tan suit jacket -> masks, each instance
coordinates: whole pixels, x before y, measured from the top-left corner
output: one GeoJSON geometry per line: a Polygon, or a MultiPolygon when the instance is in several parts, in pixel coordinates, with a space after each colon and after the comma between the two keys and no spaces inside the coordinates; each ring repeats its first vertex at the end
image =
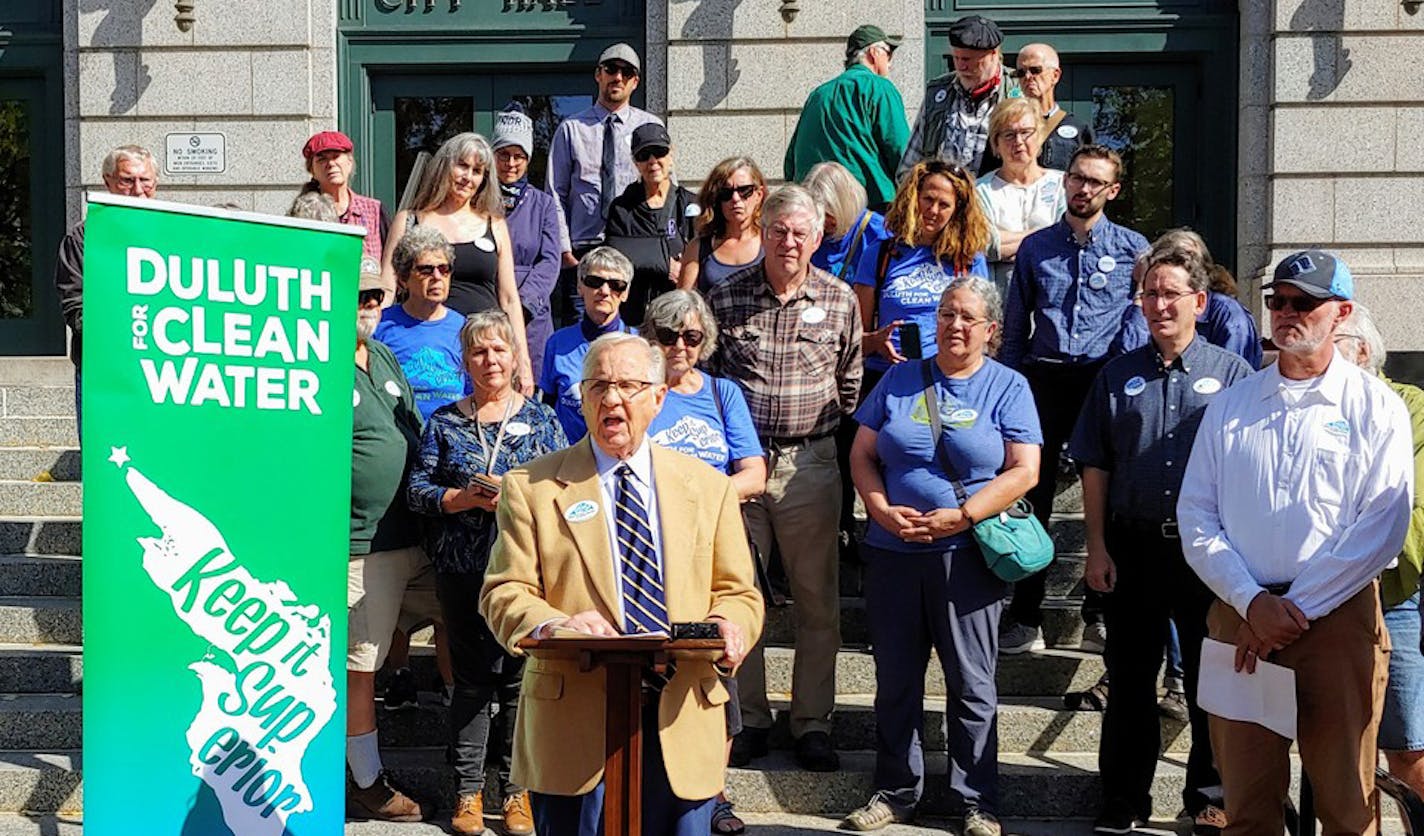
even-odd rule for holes
{"type": "MultiPolygon", "coordinates": [[[[494,634],[511,653],[521,653],[515,645],[543,623],[593,609],[620,629],[616,559],[611,550],[605,506],[589,438],[504,475],[498,513],[499,536],[493,548],[479,607],[494,634]],[[570,522],[568,511],[582,500],[597,504],[597,514],[570,522]]],[[[745,535],[736,491],[727,477],[694,458],[652,444],[652,465],[658,502],[665,593],[671,622],[697,622],[715,614],[741,627],[747,649],[759,639],[764,614],[745,535]]],[[[591,791],[602,778],[605,756],[605,687],[603,670],[580,672],[576,661],[531,658],[525,668],[518,710],[511,775],[513,783],[545,794],[576,795],[591,791]]],[[[658,709],[660,736],[669,783],[676,797],[691,800],[711,798],[723,789],[726,732],[724,706],[729,696],[710,661],[684,660],[661,695],[658,709]]]]}

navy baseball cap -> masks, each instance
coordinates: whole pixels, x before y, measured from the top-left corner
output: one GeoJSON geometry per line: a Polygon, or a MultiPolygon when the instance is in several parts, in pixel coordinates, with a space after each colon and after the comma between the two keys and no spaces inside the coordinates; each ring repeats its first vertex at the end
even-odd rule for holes
{"type": "Polygon", "coordinates": [[[1279,284],[1287,284],[1295,287],[1315,298],[1324,299],[1334,298],[1345,300],[1352,300],[1354,291],[1353,277],[1345,263],[1331,253],[1319,250],[1309,250],[1292,254],[1283,259],[1275,268],[1272,281],[1262,288],[1268,290],[1279,284]]]}

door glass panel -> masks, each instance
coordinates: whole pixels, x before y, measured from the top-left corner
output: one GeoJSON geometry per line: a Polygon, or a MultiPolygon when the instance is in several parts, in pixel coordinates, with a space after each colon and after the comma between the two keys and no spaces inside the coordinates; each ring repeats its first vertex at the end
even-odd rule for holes
{"type": "Polygon", "coordinates": [[[27,109],[22,101],[0,101],[0,319],[27,319],[34,315],[34,277],[32,268],[30,124],[27,109]]]}
{"type": "Polygon", "coordinates": [[[1175,131],[1174,108],[1174,88],[1170,86],[1113,85],[1092,87],[1093,127],[1098,142],[1117,151],[1123,157],[1126,173],[1120,194],[1107,209],[1115,222],[1139,231],[1151,239],[1175,225],[1173,168],[1175,131]]]}
{"type": "Polygon", "coordinates": [[[397,199],[402,198],[420,153],[434,154],[445,141],[459,133],[474,131],[475,106],[473,97],[394,97],[395,130],[395,158],[397,199]]]}
{"type": "Polygon", "coordinates": [[[509,100],[520,105],[533,121],[534,147],[529,166],[528,176],[531,183],[542,184],[546,182],[547,157],[552,137],[559,123],[569,117],[593,106],[593,95],[566,95],[534,94],[512,96],[509,100]]]}

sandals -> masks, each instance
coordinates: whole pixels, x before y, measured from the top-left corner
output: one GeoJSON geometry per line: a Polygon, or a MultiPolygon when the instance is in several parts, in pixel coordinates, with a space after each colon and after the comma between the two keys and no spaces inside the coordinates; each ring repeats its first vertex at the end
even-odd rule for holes
{"type": "Polygon", "coordinates": [[[716,836],[738,836],[746,831],[745,823],[737,816],[731,801],[723,794],[718,797],[714,810],[711,823],[711,835],[716,836]]]}
{"type": "Polygon", "coordinates": [[[1101,712],[1105,710],[1108,700],[1109,685],[1105,681],[1100,681],[1087,691],[1071,692],[1064,695],[1064,705],[1068,710],[1079,711],[1101,712]]]}

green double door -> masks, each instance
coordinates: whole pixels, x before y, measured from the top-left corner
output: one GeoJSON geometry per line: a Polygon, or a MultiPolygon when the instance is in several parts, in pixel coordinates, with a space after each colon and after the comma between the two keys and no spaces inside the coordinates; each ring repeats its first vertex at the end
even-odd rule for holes
{"type": "Polygon", "coordinates": [[[372,174],[373,194],[391,208],[398,206],[410,182],[410,176],[421,153],[432,155],[445,140],[463,131],[474,131],[488,138],[492,132],[496,115],[512,103],[520,104],[534,123],[534,147],[528,177],[541,187],[544,182],[549,144],[560,121],[593,105],[595,87],[591,74],[564,70],[500,75],[477,71],[372,73],[371,80],[371,138],[374,155],[372,174]]]}

